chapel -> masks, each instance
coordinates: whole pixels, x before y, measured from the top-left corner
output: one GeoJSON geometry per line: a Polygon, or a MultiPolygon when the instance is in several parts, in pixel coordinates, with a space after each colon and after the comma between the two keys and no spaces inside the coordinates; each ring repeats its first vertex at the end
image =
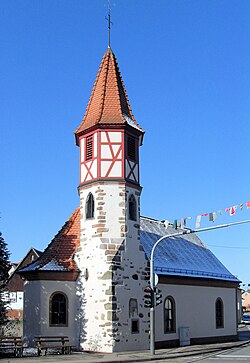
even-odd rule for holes
{"type": "MultiPolygon", "coordinates": [[[[157,219],[140,216],[141,195],[140,166],[139,150],[143,143],[144,131],[133,114],[114,52],[109,46],[102,59],[84,116],[75,133],[76,144],[79,148],[80,156],[79,205],[36,261],[18,272],[25,279],[24,328],[24,337],[31,346],[35,335],[69,335],[72,344],[81,350],[103,352],[117,352],[149,349],[149,309],[146,304],[145,289],[149,286],[150,254],[155,243],[162,236],[173,234],[176,230],[172,224],[167,225],[157,219]]],[[[162,301],[156,308],[156,347],[176,346],[182,343],[183,331],[185,334],[186,344],[225,341],[237,338],[238,309],[238,290],[239,282],[203,243],[194,233],[181,236],[167,238],[155,249],[154,271],[158,276],[158,287],[161,291],[162,301]]]]}

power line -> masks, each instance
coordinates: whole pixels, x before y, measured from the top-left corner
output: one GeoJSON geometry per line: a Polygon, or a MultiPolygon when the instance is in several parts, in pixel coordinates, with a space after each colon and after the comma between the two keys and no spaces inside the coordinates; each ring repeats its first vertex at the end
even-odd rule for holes
{"type": "Polygon", "coordinates": [[[232,246],[227,246],[213,245],[209,245],[211,244],[207,245],[207,246],[212,247],[224,248],[228,248],[231,249],[229,248],[234,249],[250,249],[248,247],[244,247],[232,246]]]}

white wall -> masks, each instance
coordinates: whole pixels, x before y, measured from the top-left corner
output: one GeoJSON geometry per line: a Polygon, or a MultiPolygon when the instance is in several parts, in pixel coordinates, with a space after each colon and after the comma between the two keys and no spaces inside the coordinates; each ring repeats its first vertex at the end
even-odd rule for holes
{"type": "Polygon", "coordinates": [[[20,310],[24,309],[23,308],[23,292],[19,291],[15,292],[13,292],[6,291],[1,294],[2,296],[0,297],[4,300],[3,301],[7,302],[7,309],[20,310]]]}
{"type": "Polygon", "coordinates": [[[190,338],[198,338],[218,336],[237,335],[236,308],[237,304],[236,299],[236,293],[235,288],[209,287],[196,286],[170,285],[159,285],[159,287],[162,291],[163,299],[163,303],[156,308],[156,341],[162,341],[166,340],[179,339],[179,327],[190,327],[190,338]],[[176,305],[176,333],[172,334],[164,334],[164,321],[163,317],[164,301],[167,296],[171,296],[174,298],[176,305]],[[216,329],[215,314],[215,302],[218,297],[220,297],[224,304],[224,328],[216,329]]]}
{"type": "Polygon", "coordinates": [[[16,292],[9,292],[9,298],[10,304],[9,302],[8,308],[15,310],[22,310],[23,308],[23,293],[22,291],[18,291],[16,292]]]}
{"type": "Polygon", "coordinates": [[[24,286],[25,303],[24,304],[24,331],[23,336],[30,346],[34,345],[33,338],[37,335],[66,335],[70,337],[70,342],[76,346],[79,346],[79,326],[80,322],[79,313],[79,305],[76,296],[76,283],[72,281],[50,281],[41,280],[37,281],[27,281],[24,286]],[[52,293],[56,292],[56,291],[65,293],[68,298],[68,308],[69,306],[68,314],[69,318],[67,327],[49,327],[49,300],[52,293]]]}
{"type": "Polygon", "coordinates": [[[142,305],[143,290],[146,286],[145,277],[145,268],[147,264],[144,251],[140,250],[139,217],[139,192],[133,188],[126,187],[124,183],[107,182],[80,188],[81,210],[81,245],[77,254],[80,268],[83,272],[82,277],[82,298],[84,302],[84,314],[85,324],[82,330],[82,349],[106,352],[145,349],[148,348],[148,313],[142,305]],[[140,333],[131,335],[131,320],[128,306],[130,298],[137,298],[139,307],[138,312],[138,318],[140,322],[140,333]],[[127,214],[127,199],[132,192],[137,200],[138,210],[137,221],[129,221],[127,214]],[[85,220],[85,205],[89,191],[93,194],[95,201],[95,215],[93,219],[85,220]],[[88,272],[88,280],[84,279],[84,272],[87,268],[88,272]],[[135,273],[138,277],[137,281],[132,277],[135,273]]]}

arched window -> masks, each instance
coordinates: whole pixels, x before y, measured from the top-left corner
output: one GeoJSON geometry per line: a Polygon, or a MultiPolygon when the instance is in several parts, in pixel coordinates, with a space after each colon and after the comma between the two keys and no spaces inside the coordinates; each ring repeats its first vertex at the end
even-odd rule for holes
{"type": "Polygon", "coordinates": [[[138,316],[138,304],[137,299],[135,299],[131,298],[129,301],[129,317],[132,317],[133,318],[138,316]]]}
{"type": "Polygon", "coordinates": [[[131,298],[129,301],[129,316],[131,319],[131,332],[132,334],[139,333],[139,327],[138,310],[138,304],[137,299],[131,298]]]}
{"type": "Polygon", "coordinates": [[[175,307],[175,302],[173,298],[174,297],[169,296],[165,299],[164,308],[164,333],[174,333],[176,329],[175,324],[176,326],[175,307]]]}
{"type": "Polygon", "coordinates": [[[60,292],[56,292],[51,295],[50,300],[50,307],[49,305],[50,313],[50,326],[67,326],[68,324],[68,302],[67,297],[64,293],[60,292]]]}
{"type": "Polygon", "coordinates": [[[86,219],[89,219],[94,218],[94,198],[92,194],[93,193],[89,193],[87,197],[86,204],[86,219]]]}
{"type": "Polygon", "coordinates": [[[129,198],[129,203],[128,207],[129,211],[129,219],[135,221],[138,219],[136,217],[137,213],[137,209],[136,202],[135,198],[133,194],[131,194],[129,198]]]}
{"type": "Polygon", "coordinates": [[[223,302],[221,298],[218,298],[216,301],[215,305],[216,319],[216,328],[223,328],[224,326],[224,313],[223,302]]]}

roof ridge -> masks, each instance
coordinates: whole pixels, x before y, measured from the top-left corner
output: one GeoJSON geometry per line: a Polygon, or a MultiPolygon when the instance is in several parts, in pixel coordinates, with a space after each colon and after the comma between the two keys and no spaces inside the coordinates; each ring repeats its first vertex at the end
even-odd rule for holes
{"type": "Polygon", "coordinates": [[[38,270],[41,269],[49,263],[49,262],[54,261],[59,265],[69,270],[75,270],[76,268],[72,259],[72,254],[74,250],[76,250],[77,246],[79,243],[79,239],[80,227],[77,220],[80,214],[80,207],[77,207],[55,236],[54,236],[41,255],[38,259],[29,265],[30,270],[38,270]],[[72,235],[68,234],[73,228],[72,235]],[[74,234],[74,228],[77,228],[77,230],[74,234]],[[32,265],[34,268],[32,269],[32,265]]]}
{"type": "Polygon", "coordinates": [[[119,103],[119,108],[120,116],[124,119],[122,111],[121,96],[119,89],[118,79],[117,75],[118,73],[120,80],[121,78],[121,72],[120,72],[118,64],[115,56],[113,52],[111,50],[111,53],[113,56],[114,69],[116,77],[115,78],[115,84],[117,92],[119,103]]]}
{"type": "MultiPolygon", "coordinates": [[[[126,102],[126,105],[128,109],[129,113],[130,114],[125,116],[131,117],[132,120],[139,126],[136,122],[134,116],[132,112],[132,109],[129,102],[128,96],[123,79],[121,73],[120,69],[117,62],[115,55],[113,54],[115,62],[116,70],[119,75],[119,79],[121,83],[122,89],[122,90],[124,93],[125,98],[126,102]]],[[[123,116],[124,118],[121,106],[122,105],[121,94],[119,91],[118,78],[116,78],[117,82],[118,89],[118,93],[120,101],[120,106],[122,118],[123,116]]]]}
{"type": "Polygon", "coordinates": [[[105,59],[106,53],[105,53],[100,64],[96,77],[94,83],[91,93],[86,109],[85,114],[79,127],[76,129],[75,134],[79,132],[80,132],[84,119],[86,119],[89,113],[91,104],[94,96],[98,81],[99,80],[102,68],[105,59]]]}
{"type": "Polygon", "coordinates": [[[109,47],[104,56],[105,57],[107,53],[108,55],[108,57],[106,63],[108,63],[107,67],[107,71],[104,73],[103,86],[103,91],[102,104],[100,114],[99,121],[101,120],[103,115],[105,102],[105,97],[107,92],[106,91],[106,87],[107,83],[108,73],[110,58],[110,51],[112,52],[110,48],[109,47]]]}

